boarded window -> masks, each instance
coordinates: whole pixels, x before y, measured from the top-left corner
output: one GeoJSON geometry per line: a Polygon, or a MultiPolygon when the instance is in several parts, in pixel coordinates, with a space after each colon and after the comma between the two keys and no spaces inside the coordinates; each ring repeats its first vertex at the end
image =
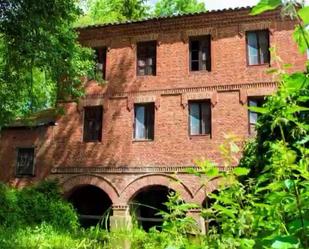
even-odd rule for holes
{"type": "Polygon", "coordinates": [[[100,73],[102,75],[102,79],[106,80],[106,51],[107,51],[106,47],[97,47],[99,48],[95,48],[96,64],[96,73],[100,73]]]}
{"type": "Polygon", "coordinates": [[[270,62],[269,41],[269,34],[268,30],[262,30],[258,31],[250,31],[246,33],[247,47],[247,57],[248,65],[255,65],[266,64],[270,62]]]}
{"type": "Polygon", "coordinates": [[[190,39],[190,70],[193,71],[197,71],[204,70],[211,71],[211,53],[210,42],[211,40],[209,35],[206,36],[192,37],[190,39]]]}
{"type": "Polygon", "coordinates": [[[85,107],[84,110],[84,129],[83,138],[84,142],[94,142],[101,141],[102,135],[102,124],[103,110],[102,106],[93,106],[89,107],[85,107]]]}
{"type": "Polygon", "coordinates": [[[33,176],[34,174],[34,148],[19,148],[18,151],[17,160],[16,171],[16,175],[19,176],[33,176]]]}
{"type": "MultiPolygon", "coordinates": [[[[257,121],[258,117],[258,113],[254,112],[250,110],[249,111],[249,134],[255,134],[256,132],[255,128],[257,121]]],[[[248,105],[251,106],[258,107],[262,107],[264,103],[265,102],[264,97],[250,97],[248,100],[248,105]]]]}
{"type": "Polygon", "coordinates": [[[211,132],[211,110],[210,101],[190,101],[189,104],[189,117],[190,135],[201,135],[210,134],[211,132]]]}
{"type": "Polygon", "coordinates": [[[144,140],[142,139],[150,140],[154,139],[154,111],[155,113],[154,103],[149,103],[145,104],[135,104],[134,109],[135,113],[134,130],[134,139],[139,140],[144,140]]]}
{"type": "Polygon", "coordinates": [[[143,42],[137,43],[137,75],[141,76],[146,75],[156,75],[156,41],[151,41],[147,42],[143,42]]]}

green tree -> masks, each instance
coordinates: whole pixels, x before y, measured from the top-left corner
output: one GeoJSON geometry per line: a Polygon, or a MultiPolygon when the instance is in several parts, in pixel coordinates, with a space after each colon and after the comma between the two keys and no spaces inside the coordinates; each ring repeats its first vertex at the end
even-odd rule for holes
{"type": "Polygon", "coordinates": [[[49,1],[39,0],[19,0],[9,1],[0,1],[0,118],[0,128],[16,116],[20,116],[49,107],[54,106],[57,99],[70,96],[75,97],[82,95],[80,89],[81,77],[87,75],[93,69],[92,53],[89,49],[83,48],[77,43],[77,34],[73,28],[73,24],[78,17],[80,12],[74,0],[53,0],[49,1]]]}
{"type": "Polygon", "coordinates": [[[149,15],[149,6],[146,4],[147,0],[91,0],[83,4],[87,7],[85,9],[86,14],[79,19],[76,26],[93,25],[91,24],[104,23],[119,22],[129,20],[138,20],[145,17],[149,15]]]}
{"type": "Polygon", "coordinates": [[[191,13],[205,11],[205,4],[202,2],[197,1],[199,0],[160,0],[156,3],[154,13],[155,16],[169,16],[174,14],[178,14],[191,13]]]}

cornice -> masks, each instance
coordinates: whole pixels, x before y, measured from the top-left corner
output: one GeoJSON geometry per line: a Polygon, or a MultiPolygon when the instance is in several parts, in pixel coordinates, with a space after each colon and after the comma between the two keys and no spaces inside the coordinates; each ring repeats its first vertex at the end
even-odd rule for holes
{"type": "Polygon", "coordinates": [[[139,96],[154,95],[158,96],[159,95],[163,96],[166,95],[179,95],[187,93],[209,92],[213,92],[218,91],[216,92],[233,91],[238,91],[242,89],[270,88],[276,88],[279,82],[269,81],[267,82],[241,83],[235,84],[223,84],[219,83],[201,87],[177,88],[160,89],[140,91],[124,92],[105,93],[99,94],[87,94],[85,99],[96,99],[107,98],[111,99],[124,98],[139,96]]]}
{"type": "MultiPolygon", "coordinates": [[[[158,167],[105,167],[101,167],[97,166],[99,167],[54,167],[51,171],[52,174],[87,174],[91,173],[100,174],[135,174],[158,173],[168,173],[172,174],[176,173],[180,173],[187,174],[189,169],[193,169],[198,170],[199,168],[195,166],[180,166],[158,167]]],[[[221,166],[217,167],[222,171],[227,169],[221,166]]]]}

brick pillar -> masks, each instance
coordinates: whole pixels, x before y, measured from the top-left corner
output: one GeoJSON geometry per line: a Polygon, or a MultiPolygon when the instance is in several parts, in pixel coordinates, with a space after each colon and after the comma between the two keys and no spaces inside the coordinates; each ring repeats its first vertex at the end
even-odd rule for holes
{"type": "Polygon", "coordinates": [[[204,219],[201,215],[201,210],[199,209],[191,209],[188,213],[187,215],[193,218],[196,222],[200,230],[201,235],[202,234],[206,234],[205,220],[204,219]]]}
{"type": "Polygon", "coordinates": [[[113,205],[113,214],[110,218],[110,227],[112,231],[126,230],[130,230],[132,227],[132,220],[129,211],[129,206],[127,205],[113,205]]]}

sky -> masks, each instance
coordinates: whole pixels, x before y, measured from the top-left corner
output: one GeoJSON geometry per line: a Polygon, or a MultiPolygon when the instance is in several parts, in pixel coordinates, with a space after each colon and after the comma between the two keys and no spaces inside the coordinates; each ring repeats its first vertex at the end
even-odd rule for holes
{"type": "MultiPolygon", "coordinates": [[[[209,10],[215,10],[227,8],[231,8],[248,6],[252,6],[258,3],[260,1],[258,0],[199,0],[205,2],[206,9],[209,10]]],[[[150,0],[150,1],[153,5],[158,0],[150,0]]],[[[309,4],[309,0],[306,0],[306,5],[309,4]]]]}

